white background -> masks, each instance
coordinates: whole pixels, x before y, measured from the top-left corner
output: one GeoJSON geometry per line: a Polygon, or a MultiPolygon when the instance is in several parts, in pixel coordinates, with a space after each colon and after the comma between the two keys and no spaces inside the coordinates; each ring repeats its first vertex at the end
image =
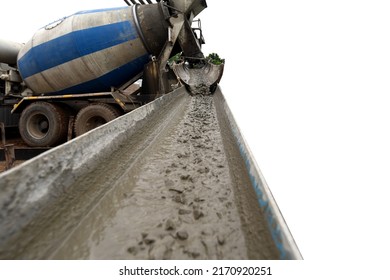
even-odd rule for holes
{"type": "MultiPolygon", "coordinates": [[[[390,186],[390,85],[390,2],[374,0],[366,1],[329,0],[325,1],[281,0],[266,1],[252,0],[241,1],[207,0],[208,8],[200,14],[206,43],[204,53],[216,52],[226,60],[225,73],[221,82],[222,90],[241,130],[246,139],[305,260],[305,268],[316,275],[316,279],[325,279],[331,276],[366,276],[374,279],[385,279],[388,274],[385,264],[389,257],[390,243],[388,190],[390,186]]],[[[83,10],[126,5],[122,0],[77,0],[58,1],[37,0],[33,1],[2,1],[0,38],[26,43],[37,29],[64,16],[83,10]]],[[[291,275],[291,279],[303,279],[298,275],[291,275]]]]}

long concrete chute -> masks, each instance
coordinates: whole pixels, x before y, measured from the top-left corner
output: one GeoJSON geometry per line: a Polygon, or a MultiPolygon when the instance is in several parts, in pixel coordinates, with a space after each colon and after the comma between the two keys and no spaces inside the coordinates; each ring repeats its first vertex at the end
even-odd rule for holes
{"type": "Polygon", "coordinates": [[[301,259],[300,254],[267,186],[248,151],[220,90],[209,96],[199,95],[190,97],[184,86],[175,91],[64,144],[48,151],[0,175],[0,259],[301,259]]]}

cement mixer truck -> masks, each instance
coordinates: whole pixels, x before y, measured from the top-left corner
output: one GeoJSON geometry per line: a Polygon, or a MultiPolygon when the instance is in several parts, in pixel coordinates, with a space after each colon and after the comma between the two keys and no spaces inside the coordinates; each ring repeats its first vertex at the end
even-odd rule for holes
{"type": "Polygon", "coordinates": [[[0,39],[0,121],[9,126],[17,125],[22,138],[27,145],[34,147],[50,147],[61,143],[71,136],[78,136],[171,91],[176,87],[184,85],[190,88],[195,79],[191,79],[192,69],[196,69],[196,75],[204,76],[201,83],[212,91],[221,78],[223,67],[216,67],[206,60],[201,50],[204,41],[199,19],[197,26],[193,27],[194,19],[207,5],[205,0],[126,1],[127,7],[82,11],[60,19],[38,30],[28,42],[24,45],[0,39]],[[173,55],[179,53],[181,57],[168,65],[168,61],[173,55]]]}

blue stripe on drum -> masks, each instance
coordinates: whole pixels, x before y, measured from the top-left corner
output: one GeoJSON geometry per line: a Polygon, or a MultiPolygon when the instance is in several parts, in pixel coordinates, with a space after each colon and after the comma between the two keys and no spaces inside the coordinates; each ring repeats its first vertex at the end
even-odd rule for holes
{"type": "Polygon", "coordinates": [[[118,87],[122,84],[124,80],[128,80],[129,77],[133,77],[142,71],[144,66],[149,60],[149,55],[145,54],[120,67],[96,79],[88,81],[84,83],[79,84],[54,93],[58,94],[83,93],[99,92],[106,91],[110,91],[112,86],[118,87]]]}
{"type": "Polygon", "coordinates": [[[138,38],[138,34],[135,27],[128,21],[124,21],[117,23],[111,24],[75,31],[34,47],[29,50],[18,62],[18,66],[23,77],[25,79],[33,75],[80,57],[138,38]]]}

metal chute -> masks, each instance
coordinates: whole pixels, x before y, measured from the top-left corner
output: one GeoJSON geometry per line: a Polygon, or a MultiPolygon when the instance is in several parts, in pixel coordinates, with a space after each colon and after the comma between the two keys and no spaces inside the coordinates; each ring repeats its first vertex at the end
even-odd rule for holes
{"type": "MultiPolygon", "coordinates": [[[[221,79],[223,72],[223,65],[213,65],[206,60],[201,48],[205,41],[202,34],[200,20],[197,20],[198,26],[194,28],[192,26],[193,21],[196,16],[208,6],[205,0],[167,0],[160,2],[162,9],[166,11],[167,19],[169,23],[168,32],[168,39],[159,56],[146,67],[145,84],[147,86],[146,90],[151,91],[158,92],[157,96],[167,92],[169,85],[166,85],[166,71],[166,63],[171,56],[176,46],[180,46],[181,53],[183,54],[183,63],[170,65],[179,81],[187,87],[192,95],[197,93],[208,94],[214,92],[218,83],[221,79]]],[[[146,1],[139,1],[143,3],[146,1]]]]}
{"type": "Polygon", "coordinates": [[[188,62],[182,61],[178,63],[172,63],[171,67],[179,80],[186,86],[190,93],[190,94],[195,95],[199,94],[206,95],[214,93],[215,90],[222,77],[224,68],[224,64],[216,65],[207,60],[203,61],[199,63],[191,66],[188,62]]]}

